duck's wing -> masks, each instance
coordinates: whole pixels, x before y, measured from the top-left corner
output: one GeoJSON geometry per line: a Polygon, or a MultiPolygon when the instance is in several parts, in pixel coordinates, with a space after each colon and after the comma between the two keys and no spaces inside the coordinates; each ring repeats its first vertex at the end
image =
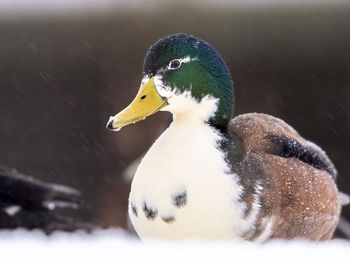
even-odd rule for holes
{"type": "Polygon", "coordinates": [[[59,214],[55,211],[49,210],[34,210],[20,209],[13,214],[8,212],[9,211],[0,210],[0,229],[11,229],[24,228],[29,230],[38,229],[42,230],[47,234],[57,231],[73,232],[79,230],[90,232],[98,228],[103,227],[98,222],[90,220],[84,220],[77,218],[69,216],[59,214]]]}
{"type": "Polygon", "coordinates": [[[61,207],[78,207],[81,202],[79,198],[80,194],[78,190],[65,186],[61,185],[46,183],[32,177],[20,173],[15,169],[3,166],[0,166],[0,205],[5,206],[17,205],[27,209],[44,208],[54,209],[56,206],[61,207]]]}
{"type": "Polygon", "coordinates": [[[303,138],[291,127],[280,119],[264,114],[251,113],[238,116],[231,120],[228,131],[228,135],[238,145],[233,151],[233,169],[239,176],[243,188],[242,199],[246,204],[246,218],[253,222],[254,227],[245,234],[247,240],[255,240],[262,239],[266,236],[287,239],[299,237],[315,240],[330,239],[339,219],[340,207],[339,197],[335,182],[337,173],[334,166],[324,151],[319,147],[303,138]]]}
{"type": "Polygon", "coordinates": [[[295,158],[317,169],[328,172],[335,181],[337,175],[337,171],[327,155],[320,147],[313,143],[302,138],[295,129],[294,129],[282,120],[266,114],[251,113],[241,115],[233,119],[230,124],[230,131],[236,134],[243,141],[244,152],[254,151],[267,153],[286,158],[295,158]]]}
{"type": "Polygon", "coordinates": [[[46,183],[32,177],[21,174],[16,169],[0,166],[0,229],[13,229],[18,228],[37,229],[41,229],[47,233],[50,233],[57,230],[64,231],[84,230],[91,231],[100,225],[97,222],[87,221],[59,214],[54,208],[61,207],[77,208],[81,206],[80,193],[79,191],[69,187],[60,185],[46,183]]]}

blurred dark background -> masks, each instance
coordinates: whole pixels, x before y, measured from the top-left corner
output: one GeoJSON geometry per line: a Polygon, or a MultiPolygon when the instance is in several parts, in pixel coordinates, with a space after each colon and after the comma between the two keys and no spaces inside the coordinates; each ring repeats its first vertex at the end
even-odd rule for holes
{"type": "MultiPolygon", "coordinates": [[[[107,226],[126,226],[126,209],[130,184],[122,176],[122,172],[130,163],[147,149],[165,126],[169,117],[168,113],[160,113],[141,122],[123,129],[118,133],[109,132],[105,127],[108,118],[123,109],[134,97],[139,87],[144,56],[149,46],[161,37],[178,32],[193,34],[209,42],[220,52],[230,69],[235,82],[236,104],[235,114],[251,112],[264,112],[283,119],[299,131],[301,135],[315,142],[326,150],[338,169],[338,185],[341,191],[350,192],[350,4],[333,1],[312,4],[247,6],[203,5],[194,2],[190,5],[169,3],[158,8],[118,8],[117,4],[110,10],[96,13],[91,10],[77,14],[43,15],[0,15],[0,163],[16,168],[22,172],[46,181],[68,185],[81,190],[87,207],[70,213],[86,219],[98,219],[107,226]]],[[[350,206],[343,209],[344,216],[350,219],[350,206]]]]}

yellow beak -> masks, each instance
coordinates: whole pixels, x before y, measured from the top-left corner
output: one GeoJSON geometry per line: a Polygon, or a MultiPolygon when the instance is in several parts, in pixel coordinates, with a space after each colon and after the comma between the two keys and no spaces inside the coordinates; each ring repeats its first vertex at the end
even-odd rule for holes
{"type": "Polygon", "coordinates": [[[155,86],[154,81],[154,77],[152,77],[139,91],[135,98],[128,107],[113,117],[110,118],[107,124],[107,128],[111,130],[120,130],[123,126],[140,121],[153,114],[157,112],[167,105],[167,99],[160,96],[155,86]]]}

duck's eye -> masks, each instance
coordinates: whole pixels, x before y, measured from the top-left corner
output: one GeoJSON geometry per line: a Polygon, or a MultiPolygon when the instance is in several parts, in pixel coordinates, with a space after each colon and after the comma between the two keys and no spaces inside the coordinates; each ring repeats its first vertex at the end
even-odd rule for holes
{"type": "Polygon", "coordinates": [[[172,69],[176,69],[180,67],[181,66],[181,62],[177,59],[175,59],[171,61],[169,65],[169,68],[172,69]]]}

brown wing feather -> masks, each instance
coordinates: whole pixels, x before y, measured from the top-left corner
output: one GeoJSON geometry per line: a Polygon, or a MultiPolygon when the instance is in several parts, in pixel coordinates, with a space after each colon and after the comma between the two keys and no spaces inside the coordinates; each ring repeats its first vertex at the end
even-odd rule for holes
{"type": "Polygon", "coordinates": [[[231,121],[229,129],[237,135],[244,143],[244,149],[246,152],[250,150],[268,153],[287,158],[295,157],[306,163],[318,169],[326,171],[335,179],[337,173],[334,166],[324,151],[319,147],[313,143],[304,139],[290,126],[283,121],[272,116],[264,114],[251,113],[238,116],[231,121]]]}
{"type": "Polygon", "coordinates": [[[325,240],[331,238],[339,218],[340,206],[337,189],[334,181],[336,170],[324,151],[314,144],[304,139],[292,128],[280,119],[264,114],[253,113],[241,115],[231,120],[229,127],[229,134],[240,141],[242,159],[235,166],[235,171],[239,176],[244,189],[242,200],[247,203],[246,217],[252,212],[252,196],[259,194],[261,209],[255,223],[254,231],[246,233],[247,239],[253,240],[259,237],[264,230],[266,219],[273,218],[275,223],[272,232],[272,238],[292,239],[298,237],[314,240],[325,240]],[[261,190],[257,192],[256,185],[261,185],[261,190]]]}

